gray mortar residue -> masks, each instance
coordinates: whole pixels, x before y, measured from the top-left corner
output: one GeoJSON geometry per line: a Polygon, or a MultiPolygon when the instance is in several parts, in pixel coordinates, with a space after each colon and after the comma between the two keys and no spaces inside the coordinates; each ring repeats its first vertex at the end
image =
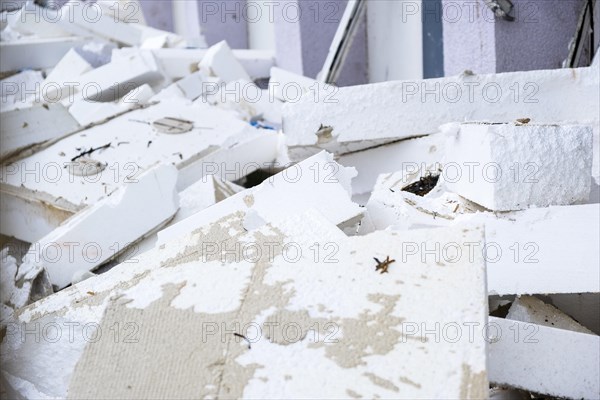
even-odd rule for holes
{"type": "MultiPolygon", "coordinates": [[[[271,266],[271,255],[263,253],[252,271],[251,282],[242,298],[242,303],[235,316],[234,321],[239,322],[241,327],[254,322],[263,311],[272,307],[283,309],[288,303],[293,293],[285,290],[282,282],[271,285],[264,284],[267,269],[271,266]]],[[[255,369],[261,366],[251,366],[252,371],[249,375],[246,367],[241,365],[235,361],[243,352],[250,351],[246,346],[236,345],[230,340],[227,345],[226,359],[217,383],[218,391],[217,398],[243,398],[243,390],[254,373],[255,369]]],[[[255,243],[262,247],[266,243],[283,242],[285,236],[275,228],[272,228],[273,234],[268,236],[260,232],[255,232],[255,243]]]]}
{"type": "Polygon", "coordinates": [[[280,345],[290,345],[304,340],[310,331],[313,337],[319,339],[323,338],[327,339],[330,335],[326,328],[334,325],[328,319],[320,318],[311,318],[307,310],[296,311],[292,311],[284,309],[279,309],[268,317],[263,324],[262,329],[265,333],[265,337],[272,343],[280,345]],[[319,329],[315,332],[315,327],[319,329]]]}
{"type": "MultiPolygon", "coordinates": [[[[108,296],[113,294],[119,290],[126,290],[135,285],[149,274],[152,270],[147,270],[124,282],[120,282],[113,287],[102,291],[95,292],[92,294],[79,292],[78,288],[72,287],[65,289],[64,292],[70,291],[75,292],[71,301],[68,306],[66,305],[58,309],[49,312],[35,310],[42,306],[45,298],[36,303],[30,305],[19,310],[15,314],[15,320],[18,320],[22,314],[31,309],[36,311],[32,311],[29,324],[47,316],[51,316],[55,318],[64,317],[70,310],[82,307],[94,307],[101,306],[105,301],[108,296]]],[[[91,279],[102,279],[97,277],[91,279]]]]}
{"type": "Polygon", "coordinates": [[[182,252],[173,257],[166,260],[161,263],[161,267],[173,267],[185,263],[199,261],[203,262],[222,261],[222,254],[203,254],[204,246],[208,243],[218,245],[222,249],[233,249],[235,245],[245,233],[243,226],[244,213],[240,211],[221,218],[210,225],[208,230],[205,234],[202,229],[198,229],[192,232],[193,238],[193,244],[185,246],[182,252]],[[235,235],[230,235],[230,228],[234,229],[239,233],[235,235]]]}
{"type": "MultiPolygon", "coordinates": [[[[241,365],[235,360],[250,348],[230,331],[236,327],[243,327],[252,322],[266,309],[273,307],[283,310],[293,294],[283,288],[283,282],[272,285],[264,284],[265,273],[271,262],[269,252],[263,252],[255,267],[239,308],[230,312],[217,314],[195,313],[192,308],[185,310],[171,308],[171,303],[187,283],[163,285],[163,297],[143,309],[128,308],[122,299],[111,308],[102,321],[102,327],[108,328],[117,321],[134,321],[141,327],[148,327],[137,349],[127,358],[127,352],[130,348],[111,343],[109,348],[102,348],[96,351],[88,349],[78,365],[70,394],[73,398],[103,398],[103,392],[86,392],[86,388],[102,386],[101,382],[112,382],[109,397],[119,396],[144,398],[150,395],[173,398],[238,398],[243,396],[243,390],[260,365],[241,365]],[[103,374],[99,374],[94,364],[94,352],[98,358],[97,363],[107,365],[106,356],[111,357],[113,351],[120,355],[107,363],[113,367],[103,374]],[[208,324],[216,323],[219,328],[218,334],[203,336],[203,328],[208,324]],[[165,376],[177,377],[183,385],[164,385],[165,376]],[[170,393],[161,393],[162,387],[170,387],[170,393]],[[177,345],[186,342],[186,347],[177,345]],[[170,374],[164,374],[165,369],[169,370],[170,374]]],[[[236,242],[243,234],[231,236],[227,234],[232,226],[241,224],[243,213],[236,213],[212,224],[206,235],[196,231],[196,243],[188,246],[178,255],[162,263],[162,267],[168,268],[184,263],[202,261],[199,247],[203,240],[236,242]]],[[[254,242],[261,247],[266,243],[281,242],[285,239],[279,231],[272,229],[272,234],[254,233],[254,242]]]]}
{"type": "MultiPolygon", "coordinates": [[[[362,312],[357,319],[351,318],[345,318],[335,321],[342,333],[342,337],[338,339],[336,343],[328,343],[326,347],[326,355],[343,368],[352,368],[366,364],[363,358],[373,354],[383,355],[391,352],[403,334],[394,328],[403,322],[403,318],[396,317],[392,313],[397,301],[400,299],[400,295],[368,294],[368,300],[381,305],[382,309],[374,315],[367,311],[362,312]],[[370,347],[371,351],[367,351],[370,347]]],[[[321,347],[323,343],[310,344],[314,347],[321,347]]]]}
{"type": "MultiPolygon", "coordinates": [[[[115,341],[113,335],[106,335],[104,340],[89,344],[75,368],[68,394],[70,399],[153,398],[218,398],[218,381],[227,362],[227,351],[232,335],[208,334],[203,331],[209,323],[218,321],[229,322],[235,320],[236,312],[213,314],[195,313],[192,308],[186,310],[171,308],[169,305],[187,283],[163,285],[163,297],[143,309],[127,307],[128,300],[122,298],[110,304],[100,326],[101,331],[108,333],[117,324],[131,323],[138,327],[138,333],[128,340],[124,337],[115,341]]],[[[239,366],[235,370],[235,380],[241,384],[249,380],[257,366],[239,366]]]]}

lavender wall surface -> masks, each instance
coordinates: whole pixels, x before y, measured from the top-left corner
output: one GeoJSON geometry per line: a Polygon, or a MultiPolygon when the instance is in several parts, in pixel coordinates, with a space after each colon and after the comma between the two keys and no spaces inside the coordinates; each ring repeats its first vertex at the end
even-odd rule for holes
{"type": "Polygon", "coordinates": [[[583,5],[583,0],[513,0],[515,21],[511,22],[496,18],[482,0],[475,2],[458,2],[454,0],[443,0],[444,9],[443,22],[444,48],[444,67],[446,76],[458,74],[468,69],[478,73],[488,73],[560,68],[568,53],[568,43],[574,36],[580,11],[583,5]]]}
{"type": "Polygon", "coordinates": [[[172,32],[174,29],[172,4],[172,0],[142,0],[140,2],[142,11],[147,25],[154,28],[172,32]]]}
{"type": "Polygon", "coordinates": [[[222,40],[226,40],[231,48],[236,49],[244,49],[248,48],[248,36],[247,21],[244,17],[246,0],[197,0],[198,4],[199,20],[202,27],[202,32],[206,39],[207,44],[210,46],[222,40]]]}
{"type": "Polygon", "coordinates": [[[516,71],[523,71],[539,69],[550,69],[561,68],[563,62],[567,57],[569,51],[568,46],[576,31],[578,19],[584,3],[580,0],[513,0],[517,20],[513,22],[498,20],[495,25],[497,62],[497,72],[516,71]]]}

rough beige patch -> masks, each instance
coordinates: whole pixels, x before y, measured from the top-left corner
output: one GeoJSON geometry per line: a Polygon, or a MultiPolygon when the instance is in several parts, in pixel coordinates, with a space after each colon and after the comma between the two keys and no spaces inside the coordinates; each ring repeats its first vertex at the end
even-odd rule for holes
{"type": "Polygon", "coordinates": [[[462,375],[460,391],[460,399],[483,399],[488,397],[488,384],[486,372],[484,371],[474,374],[469,365],[462,363],[462,375]]]}
{"type": "MultiPolygon", "coordinates": [[[[37,311],[36,308],[43,307],[43,303],[47,298],[41,300],[33,304],[18,310],[15,314],[15,319],[19,319],[21,315],[30,310],[33,309],[29,323],[33,323],[39,319],[51,316],[56,318],[65,316],[69,310],[81,307],[92,307],[101,306],[109,295],[113,294],[117,290],[125,290],[135,285],[149,274],[151,270],[147,270],[124,282],[120,282],[113,287],[107,290],[95,292],[91,297],[88,293],[83,293],[75,286],[64,289],[64,292],[69,294],[71,298],[71,302],[69,304],[50,312],[41,311],[37,311]]],[[[111,272],[109,271],[102,277],[105,278],[111,272]]],[[[102,279],[100,278],[90,278],[93,279],[102,279]]]]}
{"type": "Polygon", "coordinates": [[[229,187],[221,181],[217,179],[213,176],[212,178],[213,180],[214,190],[215,202],[217,203],[224,200],[229,197],[235,194],[235,192],[229,187]]]}
{"type": "MultiPolygon", "coordinates": [[[[193,243],[184,247],[182,251],[174,257],[167,259],[161,263],[161,267],[172,267],[186,263],[199,261],[203,262],[220,261],[225,262],[231,258],[237,257],[240,255],[229,253],[224,255],[218,252],[213,252],[213,246],[221,250],[228,249],[232,249],[239,240],[245,233],[243,226],[244,212],[236,212],[220,219],[211,224],[205,233],[202,229],[198,229],[192,232],[193,238],[193,243]],[[232,228],[238,233],[234,236],[229,233],[232,228]]],[[[232,261],[240,261],[235,259],[232,261]]]]}
{"type": "MultiPolygon", "coordinates": [[[[251,284],[248,286],[241,305],[234,319],[243,326],[252,323],[262,311],[271,307],[282,308],[289,302],[291,294],[283,289],[283,284],[269,285],[264,283],[267,268],[271,265],[270,255],[266,252],[262,252],[262,257],[256,264],[251,277],[251,284]]],[[[248,349],[243,346],[233,346],[230,340],[227,350],[227,356],[218,381],[218,398],[243,398],[243,391],[248,381],[254,373],[253,369],[250,375],[245,375],[243,380],[239,378],[246,367],[242,366],[235,361],[237,357],[248,349]]],[[[284,238],[281,232],[274,230],[274,235],[267,236],[257,231],[254,242],[260,246],[267,242],[282,242],[284,238]]]]}
{"type": "MultiPolygon", "coordinates": [[[[264,283],[267,268],[271,265],[272,255],[265,251],[256,263],[238,309],[227,313],[213,314],[195,313],[192,308],[185,310],[172,308],[170,304],[185,284],[164,286],[162,298],[152,303],[145,309],[128,308],[123,300],[111,303],[100,328],[107,331],[116,321],[132,321],[146,330],[140,333],[140,342],[134,347],[127,347],[120,343],[89,344],[76,368],[69,393],[70,398],[147,398],[151,396],[165,398],[243,398],[243,390],[260,365],[241,366],[236,359],[249,349],[247,343],[234,334],[244,335],[243,328],[248,326],[266,309],[273,307],[283,311],[293,293],[283,289],[283,283],[268,285],[264,283]],[[211,333],[216,328],[216,334],[206,334],[210,324],[211,333]],[[164,381],[175,378],[180,384],[164,381]],[[104,382],[112,382],[103,392],[104,382]],[[98,373],[106,364],[111,366],[98,373]]],[[[163,262],[161,268],[172,268],[182,263],[197,262],[200,269],[203,262],[219,259],[217,255],[203,257],[201,245],[205,240],[235,242],[248,232],[230,236],[228,232],[241,224],[242,213],[235,213],[213,224],[205,233],[198,231],[193,233],[193,243],[187,246],[178,255],[163,262]]],[[[265,243],[283,242],[284,236],[274,228],[268,235],[258,232],[253,234],[254,243],[266,248],[265,243]]],[[[292,314],[285,318],[294,319],[292,314]]],[[[285,311],[279,315],[285,316],[285,311]]]]}
{"type": "MultiPolygon", "coordinates": [[[[71,309],[79,307],[92,307],[102,305],[107,297],[119,290],[125,290],[136,285],[150,273],[155,267],[149,265],[147,269],[126,282],[120,282],[113,287],[103,291],[96,292],[94,296],[90,296],[86,293],[80,293],[78,287],[74,286],[64,289],[61,293],[68,296],[71,300],[69,304],[50,312],[36,310],[44,307],[44,303],[51,301],[53,297],[48,297],[18,310],[14,313],[14,319],[19,320],[22,315],[32,310],[30,322],[34,322],[39,319],[47,316],[62,317],[71,309]]],[[[175,257],[161,263],[159,267],[172,266],[189,261],[196,261],[203,258],[201,242],[206,241],[220,244],[227,241],[223,248],[232,248],[225,246],[237,241],[244,230],[242,223],[244,215],[241,211],[221,218],[211,225],[207,233],[203,233],[201,228],[191,233],[196,236],[196,244],[187,247],[175,257]],[[233,237],[229,235],[229,226],[234,228],[241,233],[233,237]]],[[[101,276],[90,279],[110,279],[110,275],[117,272],[118,268],[126,267],[126,265],[121,265],[101,276]]],[[[206,261],[221,260],[221,254],[205,256],[206,261]]],[[[160,246],[161,251],[166,248],[166,243],[160,246]]]]}
{"type": "Polygon", "coordinates": [[[373,315],[367,312],[360,314],[358,318],[347,318],[339,320],[334,320],[322,318],[311,318],[306,310],[294,311],[279,309],[267,318],[263,326],[263,331],[271,342],[282,345],[288,345],[306,338],[308,332],[318,327],[319,342],[309,344],[309,347],[314,348],[325,346],[326,355],[343,368],[352,368],[365,363],[363,358],[373,354],[382,355],[392,351],[402,334],[393,328],[404,320],[390,314],[400,297],[399,295],[393,296],[370,294],[367,299],[382,306],[381,310],[373,315]],[[303,335],[298,340],[295,336],[297,329],[287,328],[293,325],[300,328],[303,335]],[[342,337],[337,336],[341,331],[342,337]]]}
{"type": "MultiPolygon", "coordinates": [[[[310,317],[306,310],[298,311],[291,311],[283,309],[276,312],[268,317],[265,321],[262,328],[265,333],[266,338],[272,342],[282,345],[289,345],[304,340],[311,329],[314,329],[317,320],[310,317]]],[[[319,320],[319,322],[325,322],[325,320],[319,320]]],[[[323,324],[316,324],[319,326],[323,324]]]]}
{"type": "MultiPolygon", "coordinates": [[[[207,323],[227,319],[230,315],[199,315],[190,310],[170,309],[169,304],[178,294],[184,283],[179,285],[168,284],[163,287],[163,297],[144,309],[126,307],[128,301],[122,298],[110,304],[100,325],[100,330],[105,336],[98,342],[88,344],[74,371],[67,398],[78,399],[150,398],[202,398],[206,396],[216,397],[218,392],[214,384],[224,362],[225,349],[230,338],[219,334],[211,335],[206,334],[207,323]],[[125,323],[134,328],[128,336],[113,337],[114,328],[120,326],[122,336],[125,323]]],[[[251,367],[238,371],[240,380],[249,379],[255,369],[251,367]]]]}
{"type": "MultiPolygon", "coordinates": [[[[302,334],[297,340],[306,340],[306,333],[313,327],[336,326],[342,336],[331,335],[336,341],[320,340],[316,343],[309,343],[309,347],[325,347],[325,354],[344,369],[366,364],[364,358],[372,354],[384,355],[391,352],[403,334],[397,328],[404,319],[393,315],[394,308],[400,299],[400,295],[369,294],[366,299],[380,306],[378,312],[364,311],[356,318],[329,319],[311,318],[307,310],[293,311],[286,309],[295,291],[283,282],[265,284],[265,278],[272,261],[272,254],[263,251],[242,294],[240,307],[232,312],[217,314],[194,313],[193,309],[185,310],[172,308],[170,304],[185,284],[164,286],[163,297],[142,310],[127,307],[122,300],[113,302],[102,321],[101,329],[109,331],[114,322],[136,322],[140,327],[141,340],[139,344],[110,343],[103,346],[89,345],[76,368],[69,396],[73,398],[103,398],[103,392],[90,391],[86,388],[97,389],[110,382],[104,397],[133,397],[144,398],[169,386],[170,392],[161,397],[178,398],[239,398],[244,396],[244,389],[261,365],[240,365],[237,360],[243,353],[254,350],[233,333],[239,328],[239,335],[245,335],[242,329],[252,324],[266,309],[276,309],[266,320],[282,327],[293,323],[298,325],[302,334]],[[217,334],[206,336],[207,324],[216,324],[217,334]],[[181,384],[166,383],[165,379],[175,376],[181,384]],[[103,365],[112,367],[99,374],[98,369],[103,365]],[[164,370],[173,371],[165,375],[164,370]]],[[[220,254],[202,254],[202,244],[208,241],[220,244],[229,249],[242,240],[251,240],[259,246],[276,242],[283,243],[285,237],[280,231],[268,225],[259,232],[247,233],[242,228],[243,212],[237,212],[221,219],[207,228],[194,231],[184,249],[175,256],[160,263],[162,268],[172,268],[184,263],[196,263],[199,269],[204,262],[223,261],[220,254]]],[[[393,383],[372,374],[367,376],[376,384],[390,390],[399,391],[393,383]]],[[[276,332],[270,340],[277,345],[293,343],[284,336],[282,331],[276,332]]]]}

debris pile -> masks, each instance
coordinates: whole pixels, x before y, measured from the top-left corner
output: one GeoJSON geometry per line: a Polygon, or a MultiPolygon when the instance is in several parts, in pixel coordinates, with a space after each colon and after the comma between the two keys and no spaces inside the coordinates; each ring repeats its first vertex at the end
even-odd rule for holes
{"type": "Polygon", "coordinates": [[[497,398],[510,394],[584,398],[600,397],[600,358],[599,151],[599,67],[462,76],[411,82],[402,81],[338,88],[275,67],[273,58],[257,52],[231,50],[225,41],[204,50],[176,35],[105,15],[98,22],[62,21],[52,24],[27,17],[26,9],[40,7],[29,1],[20,12],[10,12],[2,32],[1,203],[1,383],[6,395],[22,398],[497,398]],[[494,86],[497,96],[491,100],[485,88],[494,86]],[[443,101],[428,101],[442,92],[443,101]],[[259,81],[271,77],[266,89],[259,81]]]}

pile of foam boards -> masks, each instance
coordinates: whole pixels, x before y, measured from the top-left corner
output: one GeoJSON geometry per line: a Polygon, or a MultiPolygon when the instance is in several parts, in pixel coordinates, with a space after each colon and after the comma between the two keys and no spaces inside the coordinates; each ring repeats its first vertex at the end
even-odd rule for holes
{"type": "Polygon", "coordinates": [[[534,394],[573,398],[600,397],[600,305],[598,180],[599,68],[463,76],[413,82],[393,82],[345,88],[328,86],[274,67],[272,57],[261,53],[232,51],[224,42],[207,49],[184,49],[178,36],[110,17],[95,25],[80,21],[50,24],[27,18],[27,7],[42,11],[28,2],[23,9],[10,11],[2,35],[2,51],[29,52],[33,45],[48,50],[31,60],[16,57],[2,67],[2,119],[1,234],[7,246],[1,253],[1,384],[5,395],[21,398],[502,398],[534,394]],[[270,76],[269,89],[261,89],[253,80],[270,76]]]}

